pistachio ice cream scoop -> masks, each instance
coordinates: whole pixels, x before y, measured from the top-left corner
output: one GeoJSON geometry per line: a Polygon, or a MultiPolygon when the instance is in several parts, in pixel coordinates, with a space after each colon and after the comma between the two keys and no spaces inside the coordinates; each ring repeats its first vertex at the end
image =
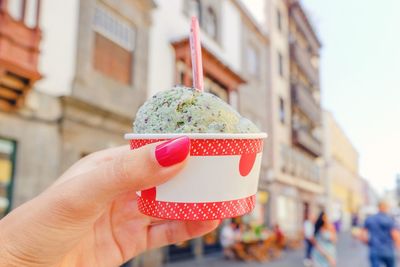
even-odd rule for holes
{"type": "Polygon", "coordinates": [[[200,92],[193,88],[178,86],[169,89],[158,93],[148,100],[144,104],[139,110],[134,121],[134,133],[229,133],[259,133],[260,131],[251,121],[243,117],[229,105],[215,95],[205,92],[200,92]]]}

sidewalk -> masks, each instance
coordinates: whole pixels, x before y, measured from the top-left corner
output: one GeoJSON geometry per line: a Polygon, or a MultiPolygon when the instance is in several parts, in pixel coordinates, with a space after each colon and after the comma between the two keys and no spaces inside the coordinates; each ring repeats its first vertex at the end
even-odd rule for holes
{"type": "MultiPolygon", "coordinates": [[[[221,256],[211,257],[206,258],[198,262],[194,261],[194,260],[175,263],[165,265],[165,267],[186,267],[190,266],[197,267],[299,267],[303,266],[303,253],[302,249],[297,251],[288,251],[283,253],[281,258],[275,261],[264,263],[250,262],[246,263],[242,262],[224,260],[221,256]]],[[[365,246],[357,241],[353,240],[348,233],[339,235],[338,250],[337,249],[338,257],[337,267],[365,267],[369,266],[367,258],[367,250],[365,246]]]]}

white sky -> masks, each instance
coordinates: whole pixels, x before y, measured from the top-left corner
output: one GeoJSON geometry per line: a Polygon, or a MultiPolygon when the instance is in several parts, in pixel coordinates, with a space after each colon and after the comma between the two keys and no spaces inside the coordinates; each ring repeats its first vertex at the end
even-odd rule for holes
{"type": "MultiPolygon", "coordinates": [[[[321,71],[323,102],[324,107],[331,111],[339,122],[360,153],[360,167],[361,175],[371,181],[372,185],[380,191],[394,187],[395,181],[395,175],[400,172],[400,25],[400,17],[397,13],[400,9],[400,1],[394,0],[375,1],[371,0],[338,0],[332,1],[310,0],[303,0],[303,5],[309,12],[323,44],[321,63],[321,71]]],[[[250,10],[255,12],[256,16],[260,16],[259,10],[263,0],[243,0],[250,10]]]]}

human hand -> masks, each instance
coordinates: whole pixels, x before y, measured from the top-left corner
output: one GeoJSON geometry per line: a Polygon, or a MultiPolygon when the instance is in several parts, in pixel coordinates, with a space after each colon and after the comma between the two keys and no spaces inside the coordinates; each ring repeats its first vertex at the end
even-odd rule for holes
{"type": "Polygon", "coordinates": [[[328,256],[328,260],[329,264],[330,267],[336,267],[336,260],[332,257],[328,256]]]}
{"type": "Polygon", "coordinates": [[[172,178],[184,167],[189,151],[190,143],[188,137],[182,137],[169,142],[153,144],[131,151],[128,146],[110,149],[94,153],[80,160],[68,170],[51,186],[37,197],[14,210],[0,221],[0,266],[97,266],[118,266],[133,257],[147,250],[182,241],[202,235],[217,227],[219,221],[165,221],[145,216],[138,211],[135,192],[161,184],[172,178]]]}

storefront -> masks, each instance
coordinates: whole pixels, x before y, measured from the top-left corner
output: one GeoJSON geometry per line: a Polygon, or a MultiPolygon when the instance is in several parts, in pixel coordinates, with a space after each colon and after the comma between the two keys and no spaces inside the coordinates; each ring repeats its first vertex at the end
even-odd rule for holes
{"type": "Polygon", "coordinates": [[[173,262],[193,258],[201,255],[205,256],[221,252],[222,248],[220,242],[220,227],[215,230],[205,235],[198,239],[195,239],[176,244],[168,246],[167,251],[168,249],[166,260],[168,262],[173,262]]]}
{"type": "Polygon", "coordinates": [[[12,194],[14,177],[15,161],[16,146],[16,142],[8,139],[0,138],[0,218],[4,216],[11,208],[12,194]]]}

